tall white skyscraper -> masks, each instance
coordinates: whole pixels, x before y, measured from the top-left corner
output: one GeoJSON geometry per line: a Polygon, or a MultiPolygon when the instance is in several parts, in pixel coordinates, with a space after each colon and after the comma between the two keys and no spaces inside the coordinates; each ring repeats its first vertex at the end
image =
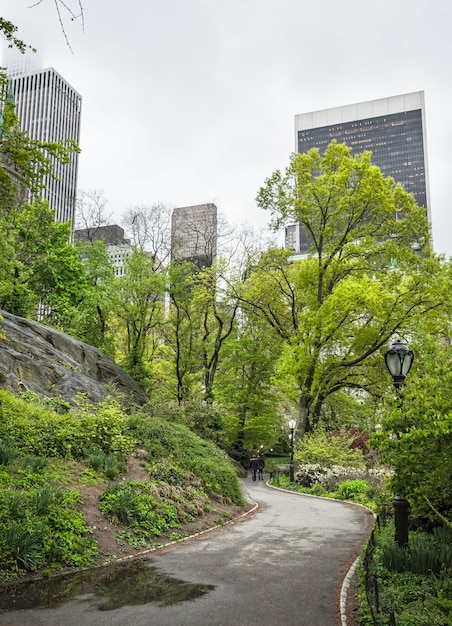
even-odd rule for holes
{"type": "MultiPolygon", "coordinates": [[[[80,136],[80,126],[82,97],[52,68],[36,69],[37,60],[31,55],[10,55],[5,52],[3,60],[10,82],[10,91],[15,103],[21,130],[28,132],[30,138],[48,142],[74,140],[78,145],[80,136]]],[[[78,172],[78,154],[73,154],[69,164],[55,163],[54,172],[55,178],[47,175],[41,195],[49,202],[49,207],[55,210],[55,219],[60,222],[73,221],[75,210],[78,172]]]]}

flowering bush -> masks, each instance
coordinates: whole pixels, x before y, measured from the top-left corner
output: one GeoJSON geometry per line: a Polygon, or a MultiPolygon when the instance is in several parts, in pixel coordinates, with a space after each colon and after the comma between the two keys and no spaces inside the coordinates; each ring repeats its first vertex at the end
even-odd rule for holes
{"type": "Polygon", "coordinates": [[[328,468],[324,467],[319,464],[303,464],[297,467],[295,474],[295,482],[301,486],[306,488],[310,488],[317,484],[321,484],[327,492],[332,492],[336,491],[341,483],[351,480],[366,480],[371,486],[376,487],[386,482],[392,472],[386,469],[364,469],[353,467],[347,467],[336,465],[328,468]]]}

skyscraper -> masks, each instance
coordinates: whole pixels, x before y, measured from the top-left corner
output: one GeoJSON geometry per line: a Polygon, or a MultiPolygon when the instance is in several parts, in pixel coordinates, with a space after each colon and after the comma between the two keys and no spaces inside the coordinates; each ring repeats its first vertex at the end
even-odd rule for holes
{"type": "MultiPolygon", "coordinates": [[[[428,218],[431,223],[429,194],[424,97],[424,92],[420,91],[407,94],[302,114],[295,116],[295,151],[301,153],[306,152],[313,147],[317,147],[322,154],[331,141],[344,142],[351,148],[352,154],[360,153],[367,150],[372,152],[372,162],[379,167],[385,176],[390,176],[402,184],[407,192],[413,193],[418,205],[426,208],[428,218]]],[[[309,247],[309,241],[300,224],[286,226],[286,247],[292,247],[298,255],[306,253],[309,247]]]]}
{"type": "Polygon", "coordinates": [[[217,207],[212,203],[207,204],[176,208],[173,211],[171,225],[171,256],[174,261],[190,261],[200,268],[212,265],[216,256],[217,244],[217,207]]]}
{"type": "MultiPolygon", "coordinates": [[[[11,93],[16,106],[16,113],[19,119],[21,130],[28,132],[30,138],[48,142],[72,140],[78,144],[80,135],[81,97],[53,68],[39,69],[25,59],[21,63],[5,54],[3,62],[7,69],[11,93]]],[[[50,208],[54,209],[56,221],[65,222],[74,219],[78,171],[78,154],[72,154],[70,164],[54,163],[54,178],[47,175],[41,195],[49,202],[50,208]]]]}

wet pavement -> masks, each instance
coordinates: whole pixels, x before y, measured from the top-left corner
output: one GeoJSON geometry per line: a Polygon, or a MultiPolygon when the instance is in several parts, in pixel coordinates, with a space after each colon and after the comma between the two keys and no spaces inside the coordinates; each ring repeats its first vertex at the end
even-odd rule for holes
{"type": "Polygon", "coordinates": [[[34,625],[59,626],[123,626],[242,626],[338,626],[341,622],[339,612],[339,594],[343,579],[371,530],[373,515],[360,507],[331,500],[319,499],[269,488],[262,482],[246,479],[243,484],[250,497],[259,503],[259,509],[253,514],[218,530],[188,541],[165,548],[142,558],[26,584],[19,582],[0,588],[0,626],[34,625]]]}

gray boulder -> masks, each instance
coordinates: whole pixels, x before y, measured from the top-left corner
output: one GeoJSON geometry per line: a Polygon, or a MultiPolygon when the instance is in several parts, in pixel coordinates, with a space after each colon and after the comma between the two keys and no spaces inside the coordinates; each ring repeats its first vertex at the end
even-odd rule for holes
{"type": "Polygon", "coordinates": [[[86,394],[88,399],[94,403],[101,401],[108,393],[105,384],[110,383],[131,402],[140,405],[145,403],[147,399],[145,392],[131,377],[109,357],[101,351],[51,327],[16,316],[0,310],[0,386],[11,391],[17,391],[19,385],[22,389],[30,390],[45,398],[59,396],[74,405],[74,395],[81,392],[86,394]]]}

